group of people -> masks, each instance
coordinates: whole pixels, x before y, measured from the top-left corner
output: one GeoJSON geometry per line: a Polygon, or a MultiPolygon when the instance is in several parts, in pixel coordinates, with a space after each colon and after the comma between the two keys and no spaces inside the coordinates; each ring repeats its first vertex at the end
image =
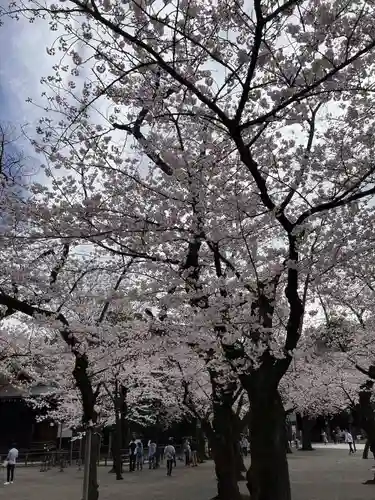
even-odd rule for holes
{"type": "MultiPolygon", "coordinates": [[[[176,451],[173,438],[169,438],[168,444],[162,450],[158,449],[157,443],[153,440],[148,440],[148,463],[149,469],[154,469],[158,467],[160,461],[166,460],[167,470],[167,475],[171,477],[173,466],[177,466],[176,451]]],[[[134,436],[129,445],[129,468],[130,472],[137,470],[143,470],[144,460],[144,449],[142,441],[134,436]]],[[[183,444],[183,453],[185,465],[194,467],[198,466],[198,447],[195,440],[186,439],[183,444]]]]}
{"type": "Polygon", "coordinates": [[[198,449],[197,444],[195,440],[191,440],[187,439],[184,441],[183,448],[185,459],[185,466],[190,466],[190,465],[194,467],[198,466],[198,449]]]}
{"type": "MultiPolygon", "coordinates": [[[[353,454],[356,452],[356,448],[355,441],[352,434],[349,430],[345,429],[344,431],[341,431],[340,428],[336,428],[336,429],[332,431],[332,435],[333,443],[336,444],[344,442],[349,445],[349,454],[353,454]]],[[[321,434],[323,443],[327,445],[329,441],[328,438],[327,433],[324,429],[321,434]]]]}
{"type": "MultiPolygon", "coordinates": [[[[129,467],[130,473],[136,470],[142,470],[144,461],[144,452],[142,440],[133,438],[129,445],[129,467]]],[[[149,460],[150,468],[151,470],[150,453],[150,441],[149,443],[149,460]]],[[[156,445],[154,442],[155,446],[155,454],[156,452],[156,445]]]]}

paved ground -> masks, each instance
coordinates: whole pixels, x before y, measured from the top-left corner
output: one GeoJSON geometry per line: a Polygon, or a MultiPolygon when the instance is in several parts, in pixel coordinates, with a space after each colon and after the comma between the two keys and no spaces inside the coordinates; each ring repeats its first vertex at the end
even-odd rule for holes
{"type": "MultiPolygon", "coordinates": [[[[318,448],[312,452],[296,452],[290,457],[289,461],[293,490],[293,500],[373,500],[375,496],[375,486],[362,485],[363,481],[372,477],[370,469],[374,460],[362,460],[360,451],[356,456],[348,456],[346,449],[326,448],[318,448]]],[[[172,477],[167,479],[164,470],[135,472],[131,474],[125,472],[123,481],[116,482],[113,475],[108,474],[108,469],[101,466],[99,470],[100,486],[100,500],[166,500],[208,500],[215,495],[215,484],[212,463],[208,462],[194,469],[187,469],[179,464],[172,477]]],[[[14,500],[81,500],[82,473],[73,468],[61,473],[54,470],[41,474],[38,468],[18,468],[15,484],[7,486],[0,486],[0,498],[10,498],[14,500]]],[[[243,483],[241,487],[246,491],[243,483]]]]}

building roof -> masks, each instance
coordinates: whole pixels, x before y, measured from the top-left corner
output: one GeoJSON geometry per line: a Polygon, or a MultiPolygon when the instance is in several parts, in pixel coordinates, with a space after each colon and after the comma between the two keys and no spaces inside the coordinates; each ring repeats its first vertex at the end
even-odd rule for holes
{"type": "Polygon", "coordinates": [[[11,384],[8,383],[4,384],[0,384],[0,400],[12,398],[17,399],[23,399],[29,397],[36,397],[41,395],[46,394],[52,390],[52,388],[44,385],[36,385],[31,387],[27,389],[23,389],[22,387],[17,387],[11,384]]]}

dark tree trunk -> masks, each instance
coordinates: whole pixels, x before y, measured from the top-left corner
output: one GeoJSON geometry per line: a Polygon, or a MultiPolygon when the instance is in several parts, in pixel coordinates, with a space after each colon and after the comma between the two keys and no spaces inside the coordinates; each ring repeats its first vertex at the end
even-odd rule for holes
{"type": "Polygon", "coordinates": [[[97,467],[99,451],[99,442],[100,438],[98,432],[92,432],[91,445],[90,465],[89,476],[89,485],[88,500],[98,500],[99,496],[97,476],[97,467]]]}
{"type": "Polygon", "coordinates": [[[231,432],[230,416],[228,419],[228,409],[217,407],[214,413],[213,430],[210,434],[209,439],[215,465],[218,493],[217,498],[221,500],[241,500],[238,484],[238,469],[234,451],[232,431],[231,432]]]}
{"type": "Polygon", "coordinates": [[[116,480],[122,480],[122,458],[121,454],[122,434],[122,424],[121,420],[122,404],[122,399],[119,388],[117,380],[116,379],[115,385],[114,398],[115,420],[115,430],[112,443],[113,463],[113,468],[115,472],[116,476],[116,480]]]}
{"type": "MultiPolygon", "coordinates": [[[[361,424],[362,427],[365,431],[367,436],[368,449],[369,448],[375,457],[375,421],[374,410],[371,398],[374,384],[374,380],[369,380],[361,386],[359,394],[359,408],[361,424]]],[[[367,481],[367,484],[375,484],[375,474],[373,479],[367,481]]],[[[373,375],[375,367],[370,367],[369,371],[373,375]]]]}
{"type": "Polygon", "coordinates": [[[251,450],[251,465],[247,473],[248,487],[252,500],[291,500],[291,495],[285,443],[287,438],[285,430],[285,415],[282,401],[276,386],[263,384],[257,376],[252,382],[252,388],[249,398],[251,405],[250,434],[251,450]]]}
{"type": "Polygon", "coordinates": [[[116,480],[123,480],[122,471],[123,473],[122,450],[126,437],[124,437],[124,431],[127,436],[127,418],[126,420],[127,413],[126,398],[127,392],[126,388],[122,385],[119,387],[117,380],[115,383],[115,389],[113,399],[115,414],[115,424],[113,433],[112,446],[113,468],[108,472],[116,474],[116,480]]]}
{"type": "Polygon", "coordinates": [[[126,448],[128,444],[129,440],[128,441],[129,427],[127,417],[128,413],[127,398],[128,389],[122,384],[120,387],[120,403],[121,433],[122,439],[120,444],[121,448],[126,448]]]}
{"type": "Polygon", "coordinates": [[[216,498],[222,500],[241,500],[241,496],[238,485],[238,472],[234,446],[235,436],[232,404],[233,404],[232,394],[228,388],[223,388],[216,382],[217,374],[211,371],[210,374],[213,391],[213,421],[212,426],[208,423],[202,422],[205,426],[212,451],[215,464],[215,468],[218,494],[216,498]]]}
{"type": "MultiPolygon", "coordinates": [[[[367,439],[365,445],[363,452],[362,458],[364,459],[368,459],[368,457],[370,449],[370,443],[369,439],[367,439]]],[[[375,460],[375,455],[373,455],[374,457],[375,460]]]]}
{"type": "Polygon", "coordinates": [[[244,481],[245,479],[243,473],[245,473],[247,469],[246,469],[241,451],[241,447],[240,443],[241,437],[244,427],[247,423],[247,421],[242,421],[236,413],[232,409],[231,413],[232,417],[233,441],[234,450],[235,464],[237,472],[237,481],[244,481]]]}
{"type": "Polygon", "coordinates": [[[201,425],[201,421],[199,427],[197,426],[196,434],[197,438],[198,458],[199,463],[203,463],[208,457],[206,456],[205,449],[205,438],[201,425]]]}
{"type": "Polygon", "coordinates": [[[217,486],[218,494],[216,498],[220,500],[240,500],[241,496],[239,490],[237,480],[236,469],[227,459],[225,455],[225,451],[229,451],[228,447],[223,447],[219,445],[213,448],[213,454],[215,465],[215,469],[217,480],[217,486]]]}
{"type": "Polygon", "coordinates": [[[113,436],[112,444],[113,466],[113,470],[116,475],[116,480],[123,480],[122,473],[122,467],[121,444],[122,440],[121,436],[122,432],[121,431],[121,421],[119,417],[118,413],[116,410],[115,425],[115,430],[113,436]]]}
{"type": "Polygon", "coordinates": [[[88,372],[88,360],[85,354],[81,354],[78,352],[75,353],[75,366],[73,372],[74,377],[82,398],[83,414],[83,425],[93,428],[90,455],[90,464],[88,482],[88,500],[98,500],[99,496],[98,488],[97,475],[98,439],[98,435],[95,431],[97,420],[97,415],[95,411],[95,403],[97,398],[97,394],[93,390],[88,372]]]}
{"type": "Polygon", "coordinates": [[[116,446],[114,442],[115,438],[115,426],[112,426],[111,430],[110,428],[111,438],[111,445],[110,450],[112,458],[112,466],[108,473],[113,474],[117,471],[115,469],[116,451],[115,446],[116,446]]]}
{"type": "Polygon", "coordinates": [[[302,450],[305,451],[311,451],[313,450],[312,445],[311,432],[313,425],[313,421],[307,416],[302,416],[302,450]]]}

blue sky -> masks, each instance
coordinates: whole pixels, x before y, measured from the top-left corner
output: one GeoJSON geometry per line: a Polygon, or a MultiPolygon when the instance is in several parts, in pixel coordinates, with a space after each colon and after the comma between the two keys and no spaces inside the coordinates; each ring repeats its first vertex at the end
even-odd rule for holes
{"type": "MultiPolygon", "coordinates": [[[[5,19],[4,25],[0,27],[0,44],[2,48],[0,62],[0,120],[2,124],[16,126],[19,131],[22,126],[27,131],[28,135],[33,135],[39,118],[43,115],[43,111],[25,100],[30,97],[36,102],[42,103],[41,95],[43,88],[40,82],[40,77],[48,75],[52,62],[46,51],[46,45],[52,42],[56,35],[48,30],[48,23],[38,20],[31,24],[22,18],[18,21],[5,19]]],[[[24,150],[26,155],[36,158],[34,150],[25,138],[19,137],[18,142],[20,147],[24,150]]]]}

